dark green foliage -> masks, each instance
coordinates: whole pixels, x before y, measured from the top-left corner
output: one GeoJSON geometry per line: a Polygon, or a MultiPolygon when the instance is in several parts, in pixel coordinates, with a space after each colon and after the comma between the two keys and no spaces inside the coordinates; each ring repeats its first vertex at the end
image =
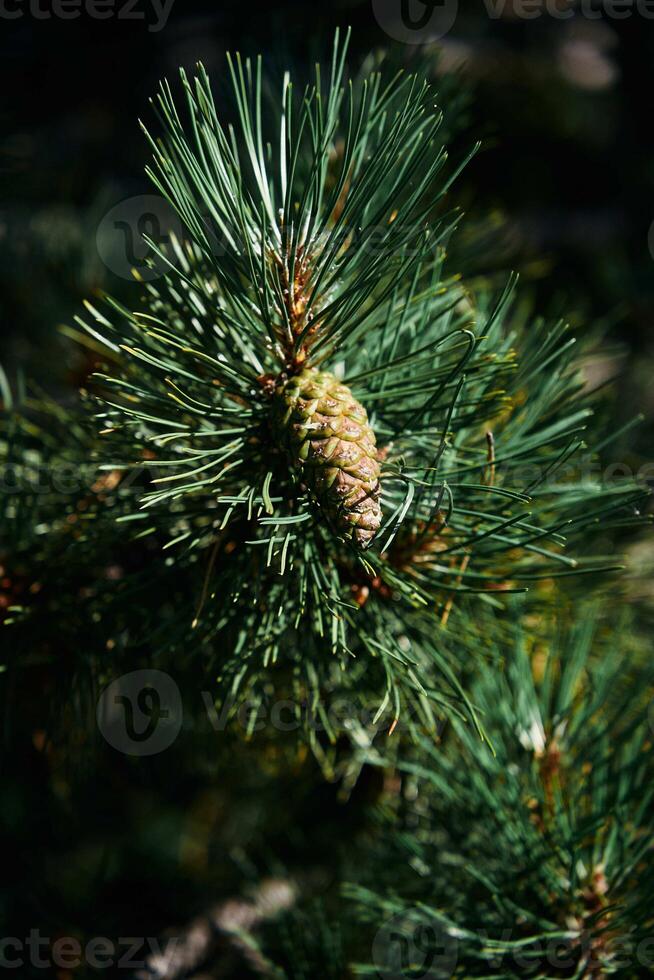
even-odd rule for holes
{"type": "MultiPolygon", "coordinates": [[[[594,625],[598,610],[587,606],[581,622],[559,637],[550,616],[518,625],[513,649],[502,648],[505,664],[481,667],[471,693],[485,717],[495,751],[481,745],[467,726],[455,722],[437,743],[423,737],[412,751],[390,758],[371,752],[370,762],[386,768],[388,785],[367,839],[341,871],[349,879],[340,908],[331,911],[332,930],[319,926],[326,913],[314,912],[314,962],[340,955],[353,975],[377,977],[593,977],[610,974],[627,977],[648,976],[654,963],[652,940],[654,883],[651,855],[653,823],[654,764],[651,721],[652,670],[638,641],[624,638],[633,623],[628,617],[616,630],[594,625]],[[334,931],[339,926],[346,932],[345,952],[334,931]]],[[[280,975],[295,978],[294,965],[303,961],[304,911],[299,909],[282,928],[294,937],[290,951],[270,930],[263,935],[263,951],[285,966],[280,975]]]]}
{"type": "MultiPolygon", "coordinates": [[[[652,755],[646,693],[653,678],[621,636],[589,624],[598,615],[585,596],[600,575],[620,569],[615,540],[624,529],[642,524],[643,487],[597,477],[601,453],[611,438],[579,366],[581,355],[567,326],[538,318],[511,276],[488,278],[487,231],[452,208],[451,186],[459,170],[448,161],[435,93],[421,78],[382,71],[348,82],[344,46],[337,40],[330,69],[301,91],[286,77],[268,107],[260,62],[229,61],[237,124],[223,124],[203,68],[193,80],[182,74],[179,99],[165,83],[156,102],[161,133],[151,137],[154,181],[180,215],[187,235],[159,253],[168,273],[138,286],[130,307],[107,297],[88,302],[76,336],[95,366],[77,402],[65,405],[0,377],[3,405],[0,456],[5,477],[0,514],[6,723],[41,752],[60,821],[78,789],[61,759],[70,748],[91,795],[93,761],[107,752],[94,725],[98,695],[113,677],[148,665],[170,672],[185,695],[185,725],[177,743],[148,770],[164,798],[168,767],[206,790],[188,831],[173,819],[175,846],[205,860],[195,902],[241,896],[270,874],[288,876],[298,903],[235,937],[251,972],[293,980],[393,973],[399,943],[418,973],[440,946],[456,954],[450,973],[460,977],[591,976],[617,969],[615,943],[630,943],[632,965],[652,929],[651,818],[652,755]],[[46,692],[33,716],[14,709],[29,688],[46,692]],[[547,964],[548,948],[560,940],[571,966],[547,964]],[[357,456],[353,463],[342,438],[354,420],[357,456]],[[218,734],[202,716],[200,701],[222,719],[218,734]],[[346,428],[326,430],[331,408],[346,428]],[[357,810],[350,798],[368,789],[371,795],[357,810]],[[343,502],[333,489],[348,472],[343,502]]],[[[102,856],[90,847],[98,881],[139,883],[131,862],[177,860],[148,837],[168,820],[120,813],[127,828],[114,866],[102,872],[102,856]]],[[[111,778],[124,787],[144,770],[112,755],[111,778]]],[[[178,884],[198,869],[180,858],[173,877],[178,884]]]]}
{"type": "MultiPolygon", "coordinates": [[[[654,881],[651,858],[654,782],[650,701],[652,671],[634,665],[635,646],[615,632],[597,633],[590,614],[561,639],[542,638],[535,622],[518,635],[504,672],[483,668],[473,687],[474,701],[487,716],[494,752],[478,747],[468,731],[457,723],[442,748],[423,743],[415,762],[402,762],[403,794],[416,803],[404,810],[400,851],[392,867],[407,871],[403,889],[389,876],[389,890],[379,903],[369,893],[355,892],[364,909],[378,908],[372,918],[407,914],[407,922],[432,928],[434,938],[454,937],[458,959],[457,976],[592,976],[615,972],[627,976],[643,975],[653,966],[652,944],[654,881]]],[[[376,870],[377,880],[384,877],[383,864],[376,870]]]]}
{"type": "MultiPolygon", "coordinates": [[[[240,130],[222,127],[203,71],[193,83],[182,76],[188,121],[183,122],[165,84],[158,101],[165,136],[154,141],[156,181],[180,213],[194,242],[171,244],[167,276],[145,285],[139,311],[111,301],[86,306],[93,353],[107,361],[92,383],[102,409],[77,459],[96,462],[114,490],[89,502],[78,539],[85,546],[102,537],[145,543],[151,581],[174,580],[173,621],[144,604],[143,635],[161,659],[194,656],[219,683],[219,701],[264,700],[270,688],[320,717],[329,737],[336,735],[324,707],[337,693],[394,721],[409,704],[432,726],[443,710],[475,715],[458,679],[446,624],[455,616],[455,635],[473,629],[482,611],[546,578],[606,570],[616,561],[574,551],[575,541],[587,552],[591,532],[638,520],[639,488],[625,483],[605,486],[589,472],[585,442],[593,408],[575,368],[573,339],[563,325],[548,326],[515,299],[513,281],[498,294],[477,284],[472,294],[448,268],[446,252],[457,219],[441,206],[455,173],[444,176],[446,159],[431,91],[416,77],[370,78],[344,85],[344,49],[337,44],[327,84],[320,75],[299,99],[287,78],[279,107],[263,110],[260,64],[231,62],[240,130]],[[279,383],[309,367],[327,368],[346,384],[367,413],[380,451],[382,524],[365,556],[342,540],[311,494],[303,490],[274,430],[273,392],[279,383]]],[[[45,506],[61,514],[63,498],[56,495],[45,506]]],[[[43,527],[60,534],[56,519],[43,527]]],[[[127,648],[135,639],[121,630],[127,648]]]]}

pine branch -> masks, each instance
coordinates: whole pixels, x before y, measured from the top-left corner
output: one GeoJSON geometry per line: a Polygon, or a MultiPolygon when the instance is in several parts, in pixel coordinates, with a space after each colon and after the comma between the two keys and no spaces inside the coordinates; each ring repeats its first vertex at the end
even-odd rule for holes
{"type": "MultiPolygon", "coordinates": [[[[398,852],[387,866],[407,868],[403,886],[389,880],[389,890],[383,897],[359,886],[349,890],[366,921],[389,917],[406,934],[415,954],[428,962],[429,948],[415,945],[417,930],[442,946],[444,936],[456,949],[452,976],[549,976],[570,975],[589,978],[616,971],[622,958],[629,956],[628,975],[636,975],[652,927],[651,820],[651,749],[647,696],[638,697],[651,683],[649,667],[628,666],[630,653],[620,633],[598,636],[592,615],[580,618],[558,647],[545,643],[539,630],[519,631],[504,673],[493,667],[482,670],[471,693],[480,711],[493,721],[491,735],[494,751],[477,748],[473,734],[455,722],[456,739],[437,749],[423,742],[414,762],[400,763],[405,791],[417,800],[415,816],[407,815],[406,836],[397,835],[398,852]],[[403,850],[411,855],[412,875],[400,857],[403,850]]],[[[360,971],[373,976],[380,963],[360,971]]]]}
{"type": "MultiPolygon", "coordinates": [[[[643,490],[628,481],[607,486],[584,473],[594,414],[575,371],[575,343],[563,323],[550,327],[515,300],[514,276],[499,291],[478,283],[473,293],[447,263],[459,217],[444,210],[457,167],[449,170],[433,93],[419,77],[375,74],[345,84],[345,47],[337,37],[330,71],[298,94],[286,75],[276,112],[262,111],[262,64],[230,60],[235,124],[218,115],[206,72],[180,79],[186,110],[180,113],[166,82],[156,101],[163,135],[152,138],[153,178],[183,219],[188,240],[170,242],[166,276],[141,286],[140,308],[130,309],[109,298],[91,305],[77,321],[106,360],[91,383],[98,414],[86,431],[76,413],[70,433],[59,427],[61,451],[72,464],[98,467],[92,486],[115,480],[113,491],[70,496],[53,491],[34,502],[38,516],[29,519],[55,552],[72,539],[76,566],[95,566],[94,548],[143,546],[149,554],[148,574],[127,575],[112,594],[103,589],[101,614],[113,635],[127,618],[124,597],[169,581],[177,600],[172,619],[150,612],[124,642],[154,648],[162,661],[190,650],[217,681],[216,700],[221,706],[264,698],[269,680],[294,697],[299,714],[341,693],[381,715],[392,708],[391,731],[404,710],[437,727],[443,712],[480,722],[461,683],[450,641],[466,635],[483,612],[545,581],[612,571],[620,562],[596,553],[593,536],[639,522],[643,490]]],[[[4,453],[25,472],[35,453],[45,468],[58,465],[46,424],[24,447],[11,429],[4,453]]],[[[28,498],[20,494],[9,505],[12,519],[28,498]]],[[[326,725],[327,741],[338,738],[334,726],[326,725]]]]}

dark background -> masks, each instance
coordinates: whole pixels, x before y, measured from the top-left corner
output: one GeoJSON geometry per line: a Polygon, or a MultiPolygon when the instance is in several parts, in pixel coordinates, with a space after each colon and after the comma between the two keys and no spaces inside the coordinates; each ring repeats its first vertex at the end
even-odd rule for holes
{"type": "MultiPolygon", "coordinates": [[[[489,19],[481,2],[461,3],[457,23],[434,52],[397,44],[393,55],[401,62],[429,55],[437,85],[444,70],[458,73],[457,87],[466,93],[466,132],[455,134],[455,152],[477,137],[484,147],[458,183],[457,198],[473,216],[498,215],[504,224],[502,247],[547,316],[566,312],[581,332],[598,319],[607,321],[612,352],[608,373],[619,373],[613,407],[616,423],[641,410],[647,417],[628,450],[650,461],[654,407],[654,261],[648,241],[654,216],[654,128],[651,123],[654,22],[639,17],[559,20],[546,14],[530,22],[512,15],[489,19]]],[[[0,19],[0,163],[2,170],[0,213],[0,359],[13,377],[19,368],[64,399],[71,399],[86,367],[58,326],[71,323],[83,299],[101,289],[128,297],[130,284],[106,268],[98,254],[95,235],[104,215],[125,198],[149,192],[143,170],[149,154],[136,120],[149,117],[148,99],[161,77],[200,60],[219,79],[227,48],[264,53],[275,67],[305,67],[328,49],[335,25],[353,25],[354,60],[372,48],[391,43],[373,17],[371,0],[314,3],[198,2],[176,0],[165,29],[153,33],[145,21],[36,18],[25,3],[21,19],[0,19]]],[[[319,826],[311,847],[319,851],[338,825],[347,838],[341,811],[330,786],[316,800],[314,771],[303,762],[280,783],[281,764],[261,762],[265,776],[276,775],[274,797],[260,772],[243,781],[238,756],[217,758],[204,770],[187,758],[139,770],[108,748],[96,779],[65,774],[36,748],[10,762],[11,778],[4,783],[3,810],[17,841],[6,865],[8,888],[1,893],[0,918],[15,892],[24,919],[64,933],[156,935],[231,890],[243,869],[223,855],[248,835],[280,853],[289,834],[283,799],[293,796],[293,823],[319,826]],[[211,835],[218,820],[222,836],[211,835]]],[[[150,10],[147,0],[139,0],[136,11],[150,10]]],[[[491,245],[487,261],[492,268],[496,255],[491,245]]]]}

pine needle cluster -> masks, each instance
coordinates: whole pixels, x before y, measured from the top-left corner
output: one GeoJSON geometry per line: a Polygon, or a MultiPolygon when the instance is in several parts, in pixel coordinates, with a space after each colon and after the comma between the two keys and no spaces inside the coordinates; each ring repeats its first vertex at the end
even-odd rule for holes
{"type": "Polygon", "coordinates": [[[369,708],[392,728],[409,707],[433,728],[445,712],[480,721],[461,683],[456,637],[484,633],[482,616],[544,581],[609,571],[617,564],[591,544],[593,537],[638,520],[642,490],[628,481],[606,484],[589,470],[594,401],[577,369],[575,340],[564,323],[547,324],[518,299],[513,276],[498,287],[462,277],[456,269],[458,212],[450,203],[450,188],[468,158],[452,166],[441,135],[442,118],[431,86],[417,76],[379,71],[347,79],[346,45],[337,36],[330,70],[299,91],[286,74],[278,98],[264,81],[261,63],[229,59],[233,113],[218,111],[206,72],[181,77],[181,107],[166,82],[155,101],[159,132],[148,136],[154,157],[149,176],[181,217],[188,238],[163,248],[150,243],[166,274],[139,287],[142,298],[131,310],[108,297],[85,305],[84,341],[101,364],[83,395],[96,409],[91,423],[52,404],[9,415],[6,464],[24,476],[33,464],[51,476],[63,462],[91,475],[87,485],[63,494],[49,478],[43,493],[8,495],[6,517],[34,529],[46,552],[67,548],[67,568],[96,562],[103,542],[118,551],[140,550],[136,570],[122,567],[115,584],[83,596],[91,621],[103,621],[112,649],[149,651],[162,663],[198,661],[222,705],[285,695],[336,739],[325,705],[337,693],[369,708]],[[124,596],[139,597],[140,626],[135,627],[124,596]],[[31,522],[19,517],[28,497],[36,510],[31,522]],[[144,601],[154,588],[170,602],[144,601]],[[71,430],[58,440],[49,427],[71,430]]]}

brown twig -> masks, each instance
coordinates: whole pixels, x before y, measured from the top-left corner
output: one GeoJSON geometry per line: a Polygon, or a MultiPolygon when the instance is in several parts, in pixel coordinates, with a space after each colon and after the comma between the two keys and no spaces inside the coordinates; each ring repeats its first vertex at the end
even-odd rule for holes
{"type": "Polygon", "coordinates": [[[257,972],[265,972],[266,964],[243,936],[293,907],[297,898],[297,888],[292,881],[281,879],[268,879],[261,882],[250,899],[231,899],[217,905],[162,942],[163,951],[148,955],[144,969],[136,974],[136,980],[181,980],[199,976],[198,972],[206,968],[213,958],[219,956],[225,961],[216,974],[213,969],[207,976],[236,976],[239,960],[242,969],[244,962],[257,972]]]}
{"type": "Polygon", "coordinates": [[[205,606],[208,595],[210,582],[213,571],[221,543],[220,536],[216,541],[211,553],[204,581],[203,588],[195,617],[192,624],[192,628],[196,629],[199,623],[200,617],[205,606]]]}
{"type": "Polygon", "coordinates": [[[486,436],[488,451],[488,456],[487,485],[491,487],[495,486],[496,470],[496,460],[494,435],[492,431],[487,431],[486,436]]]}
{"type": "MultiPolygon", "coordinates": [[[[446,628],[454,605],[455,597],[453,593],[447,601],[446,605],[441,618],[441,625],[446,628]]],[[[463,580],[464,575],[468,567],[470,560],[470,555],[468,552],[462,560],[459,572],[456,582],[456,587],[459,588],[463,580]]]]}

